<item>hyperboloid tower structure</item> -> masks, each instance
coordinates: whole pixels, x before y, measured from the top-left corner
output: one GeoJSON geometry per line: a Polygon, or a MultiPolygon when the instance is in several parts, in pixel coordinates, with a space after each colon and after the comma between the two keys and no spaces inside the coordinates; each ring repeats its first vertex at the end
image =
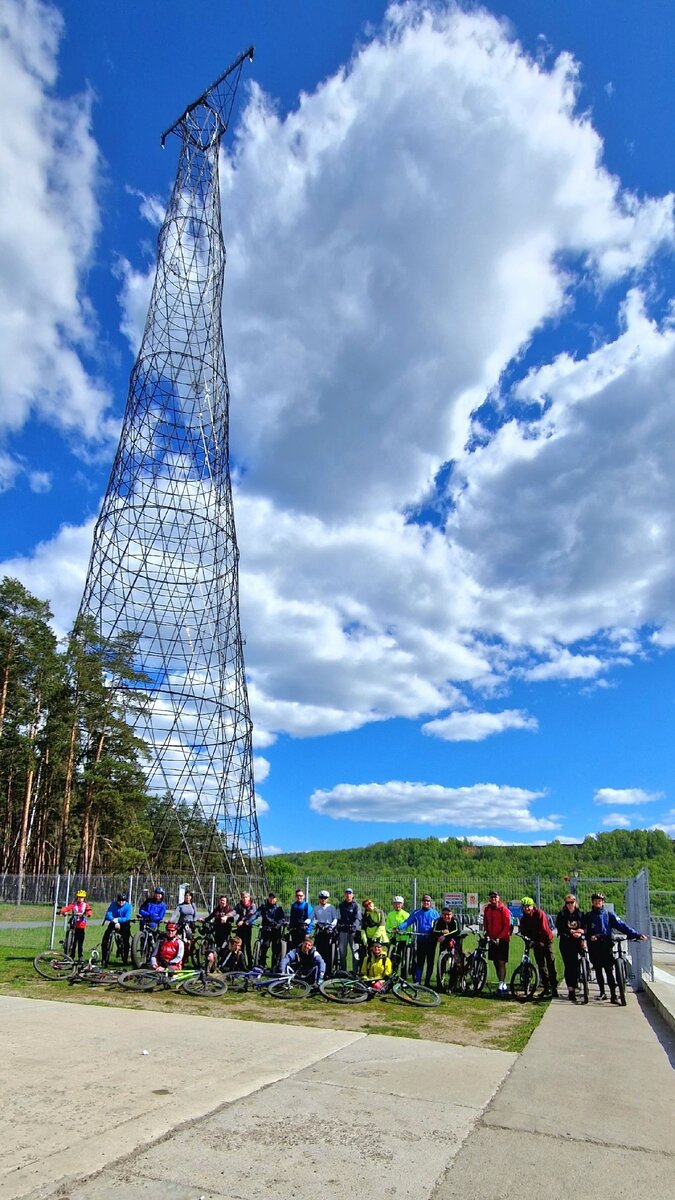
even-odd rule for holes
{"type": "Polygon", "coordinates": [[[134,729],[151,750],[147,786],[158,799],[153,845],[146,848],[151,875],[178,871],[206,898],[208,875],[224,876],[228,887],[247,885],[260,896],[264,873],[253,782],[252,737],[239,618],[238,557],[229,465],[229,397],[221,319],[225,250],[222,236],[218,164],[221,139],[227,130],[244,61],[253,57],[252,48],[244,53],[164,132],[180,138],[180,155],[175,184],[159,236],[157,270],[141,346],[132,374],[121,436],[96,532],[80,613],[94,618],[98,634],[106,639],[127,631],[137,636],[136,664],[148,682],[134,686],[134,729]]]}

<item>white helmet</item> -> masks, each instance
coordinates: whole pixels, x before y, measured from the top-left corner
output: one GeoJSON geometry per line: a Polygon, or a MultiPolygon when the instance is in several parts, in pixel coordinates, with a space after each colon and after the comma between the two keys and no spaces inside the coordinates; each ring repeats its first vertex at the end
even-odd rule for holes
{"type": "Polygon", "coordinates": [[[394,904],[399,903],[403,904],[404,902],[404,897],[399,895],[397,895],[393,897],[393,902],[394,904]]]}

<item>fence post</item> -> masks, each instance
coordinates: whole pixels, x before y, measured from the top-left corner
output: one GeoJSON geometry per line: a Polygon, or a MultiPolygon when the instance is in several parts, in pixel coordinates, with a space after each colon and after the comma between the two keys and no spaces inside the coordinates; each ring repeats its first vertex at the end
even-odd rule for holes
{"type": "Polygon", "coordinates": [[[417,880],[415,877],[412,881],[412,906],[411,911],[415,911],[417,908],[417,880]]]}
{"type": "Polygon", "coordinates": [[[128,888],[127,893],[129,901],[133,906],[133,876],[134,875],[130,874],[128,880],[128,888]]]}
{"type": "Polygon", "coordinates": [[[54,886],[51,924],[49,948],[51,951],[54,947],[55,928],[58,906],[58,898],[60,883],[60,873],[55,876],[54,886]]]}
{"type": "Polygon", "coordinates": [[[309,887],[310,881],[308,875],[305,879],[305,897],[307,902],[309,902],[309,887]]]}
{"type": "Polygon", "coordinates": [[[541,884],[540,877],[538,874],[535,879],[535,893],[536,905],[537,909],[541,909],[541,884]]]}

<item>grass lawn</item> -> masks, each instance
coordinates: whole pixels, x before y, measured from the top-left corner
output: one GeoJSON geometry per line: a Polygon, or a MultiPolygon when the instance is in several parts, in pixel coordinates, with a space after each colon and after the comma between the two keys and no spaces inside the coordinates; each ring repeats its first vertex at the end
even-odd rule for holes
{"type": "MultiPolygon", "coordinates": [[[[408,1005],[391,996],[355,1006],[336,1005],[317,997],[299,1001],[279,1001],[269,997],[265,991],[235,995],[230,993],[211,1001],[195,999],[183,994],[164,991],[151,994],[130,994],[117,987],[103,988],[42,980],[32,966],[33,956],[48,945],[48,930],[25,929],[1,932],[5,939],[11,934],[12,944],[0,943],[0,995],[18,995],[29,998],[169,1012],[193,1013],[210,1017],[301,1024],[309,1027],[346,1029],[369,1033],[471,1045],[514,1052],[521,1051],[546,1011],[547,1003],[521,1003],[497,999],[494,989],[494,977],[490,974],[484,994],[478,997],[443,996],[439,1008],[427,1010],[408,1005]]],[[[88,927],[85,951],[99,942],[100,929],[88,927]]],[[[517,960],[517,951],[513,956],[512,969],[517,960]]]]}

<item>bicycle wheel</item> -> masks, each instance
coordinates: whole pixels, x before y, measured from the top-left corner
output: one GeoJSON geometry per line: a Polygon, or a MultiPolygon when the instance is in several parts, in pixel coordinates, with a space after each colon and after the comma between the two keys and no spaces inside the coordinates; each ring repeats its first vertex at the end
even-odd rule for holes
{"type": "Polygon", "coordinates": [[[588,1004],[589,1000],[589,980],[588,963],[583,956],[579,961],[578,970],[578,987],[581,992],[582,1004],[588,1004]]]}
{"type": "Polygon", "coordinates": [[[276,998],[285,1000],[292,999],[301,999],[305,998],[310,994],[311,986],[303,980],[296,978],[287,979],[282,977],[268,986],[268,994],[276,998]]]}
{"type": "Polygon", "coordinates": [[[627,971],[624,959],[620,957],[615,960],[614,964],[616,981],[620,1002],[622,1006],[626,1006],[627,1002],[626,997],[626,993],[627,971]]]}
{"type": "Polygon", "coordinates": [[[369,993],[368,987],[358,979],[337,976],[319,983],[319,991],[326,999],[343,1004],[352,1004],[368,1001],[369,993]]]}
{"type": "Polygon", "coordinates": [[[438,958],[436,980],[438,991],[449,993],[451,991],[450,978],[453,962],[453,957],[450,951],[441,951],[438,958]]]}
{"type": "Polygon", "coordinates": [[[245,972],[233,971],[235,972],[226,972],[222,977],[226,984],[226,989],[234,993],[242,993],[248,990],[249,986],[249,975],[245,972]]]}
{"type": "Polygon", "coordinates": [[[64,940],[64,950],[67,955],[74,958],[75,942],[75,929],[71,927],[67,929],[64,940]]]}
{"type": "Polygon", "coordinates": [[[406,980],[400,979],[393,984],[392,991],[397,998],[407,1003],[422,1007],[437,1007],[440,1003],[440,996],[430,988],[420,984],[416,984],[406,980]]]}
{"type": "Polygon", "coordinates": [[[148,930],[141,930],[134,934],[131,944],[131,957],[134,968],[140,969],[148,963],[151,956],[154,942],[152,935],[148,930]]]}
{"type": "Polygon", "coordinates": [[[109,923],[103,935],[101,947],[101,959],[103,967],[107,967],[110,961],[112,954],[114,939],[114,927],[109,923]]]}
{"type": "Polygon", "coordinates": [[[532,998],[536,990],[538,982],[538,972],[532,963],[526,962],[518,965],[515,969],[511,977],[510,986],[510,990],[513,997],[521,1001],[525,1001],[532,998]]]}
{"type": "Polygon", "coordinates": [[[468,959],[462,982],[462,991],[477,995],[481,993],[485,985],[487,977],[487,963],[481,955],[468,959]]]}
{"type": "Polygon", "coordinates": [[[179,986],[179,990],[191,996],[205,998],[212,998],[223,995],[229,988],[224,978],[200,973],[186,979],[179,986]]]}
{"type": "Polygon", "coordinates": [[[33,960],[33,965],[38,974],[44,978],[52,981],[67,980],[74,976],[76,972],[76,963],[70,956],[61,951],[50,950],[40,953],[33,960]]]}
{"type": "Polygon", "coordinates": [[[92,968],[86,968],[73,979],[73,983],[79,981],[86,983],[90,986],[110,986],[117,983],[119,978],[119,971],[112,969],[107,969],[97,966],[92,968]]]}
{"type": "Polygon", "coordinates": [[[151,992],[163,986],[163,977],[160,973],[145,969],[137,969],[123,972],[117,978],[119,985],[126,990],[137,992],[151,992]]]}

